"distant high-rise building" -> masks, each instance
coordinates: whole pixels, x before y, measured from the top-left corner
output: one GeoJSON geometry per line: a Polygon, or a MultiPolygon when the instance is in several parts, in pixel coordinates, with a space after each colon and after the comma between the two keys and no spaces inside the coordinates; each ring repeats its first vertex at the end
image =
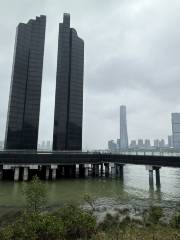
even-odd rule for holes
{"type": "Polygon", "coordinates": [[[4,142],[2,141],[0,141],[0,149],[1,151],[4,147],[4,142]]]}
{"type": "Polygon", "coordinates": [[[41,148],[41,149],[45,149],[45,145],[46,145],[45,141],[42,141],[41,148]]]}
{"type": "Polygon", "coordinates": [[[138,147],[139,148],[143,148],[144,146],[144,144],[143,139],[138,139],[138,145],[137,143],[138,147]]]}
{"type": "Polygon", "coordinates": [[[52,147],[51,145],[51,141],[48,140],[48,141],[43,140],[41,143],[41,144],[38,145],[38,149],[41,150],[47,150],[45,151],[49,150],[50,151],[52,147]]]}
{"type": "Polygon", "coordinates": [[[173,139],[172,135],[169,135],[168,138],[168,147],[171,148],[173,147],[173,139]]]}
{"type": "Polygon", "coordinates": [[[159,141],[160,140],[156,139],[154,141],[154,147],[159,148],[159,141]]]}
{"type": "Polygon", "coordinates": [[[44,45],[45,37],[46,17],[41,15],[40,17],[36,17],[36,20],[30,20],[27,24],[21,23],[18,25],[16,35],[14,55],[10,93],[8,112],[6,129],[5,144],[5,149],[37,149],[37,145],[39,122],[40,100],[41,94],[42,72],[43,67],[44,45]]]}
{"type": "Polygon", "coordinates": [[[59,32],[58,49],[57,66],[56,85],[55,108],[54,124],[53,145],[53,150],[82,150],[82,124],[83,102],[83,83],[84,61],[84,44],[83,40],[78,37],[76,30],[70,27],[70,14],[64,14],[63,23],[59,23],[59,32]]]}
{"type": "Polygon", "coordinates": [[[151,147],[151,144],[149,139],[145,139],[144,145],[145,149],[146,147],[147,149],[151,147]]]}
{"type": "Polygon", "coordinates": [[[120,139],[117,139],[117,150],[120,150],[120,139]]]}
{"type": "Polygon", "coordinates": [[[127,126],[126,111],[126,106],[122,106],[124,105],[120,106],[120,145],[121,149],[128,149],[128,139],[127,126]]]}
{"type": "Polygon", "coordinates": [[[131,140],[130,147],[131,148],[136,148],[137,147],[136,144],[136,140],[131,140]]]}
{"type": "Polygon", "coordinates": [[[159,146],[160,148],[164,148],[165,146],[165,140],[163,139],[162,138],[159,142],[159,146]]]}
{"type": "Polygon", "coordinates": [[[171,117],[172,123],[172,133],[173,143],[173,147],[176,149],[180,149],[180,113],[172,113],[171,117]]]}
{"type": "Polygon", "coordinates": [[[117,150],[117,146],[115,142],[113,141],[115,140],[112,140],[108,141],[108,148],[111,152],[115,152],[117,150]]]}
{"type": "Polygon", "coordinates": [[[52,141],[48,140],[46,146],[47,150],[51,150],[51,142],[52,141]]]}

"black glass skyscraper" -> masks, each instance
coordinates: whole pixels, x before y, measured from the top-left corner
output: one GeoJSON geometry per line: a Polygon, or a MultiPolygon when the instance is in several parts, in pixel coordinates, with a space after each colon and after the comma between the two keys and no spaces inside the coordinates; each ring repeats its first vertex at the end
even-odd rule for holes
{"type": "Polygon", "coordinates": [[[5,140],[5,149],[37,149],[38,130],[39,124],[40,99],[41,95],[42,71],[43,67],[44,45],[45,38],[46,16],[39,16],[35,20],[31,20],[26,24],[20,23],[17,28],[15,44],[14,55],[11,84],[10,93],[5,140]]]}
{"type": "Polygon", "coordinates": [[[82,150],[82,123],[83,101],[83,83],[84,61],[84,44],[83,40],[78,37],[76,30],[70,27],[70,14],[64,14],[63,23],[59,24],[58,56],[57,61],[56,89],[55,106],[53,145],[53,150],[82,150]]]}

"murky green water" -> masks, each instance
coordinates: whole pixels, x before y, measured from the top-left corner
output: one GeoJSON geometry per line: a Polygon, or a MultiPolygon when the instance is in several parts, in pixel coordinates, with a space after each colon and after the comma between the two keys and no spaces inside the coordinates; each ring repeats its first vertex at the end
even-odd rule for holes
{"type": "MultiPolygon", "coordinates": [[[[172,168],[163,168],[160,170],[161,180],[161,188],[157,190],[155,183],[155,175],[154,178],[154,188],[149,189],[149,184],[148,171],[146,171],[144,166],[138,166],[126,165],[124,169],[124,179],[123,183],[120,179],[104,178],[70,179],[61,179],[61,180],[45,182],[48,193],[48,205],[53,206],[60,205],[65,202],[69,201],[73,201],[81,203],[84,195],[86,193],[96,198],[96,204],[100,207],[111,208],[116,207],[122,204],[130,206],[134,204],[139,206],[144,205],[148,205],[152,203],[156,203],[170,207],[177,203],[180,199],[180,169],[172,168]]],[[[0,207],[19,207],[24,204],[24,200],[22,192],[23,185],[29,183],[16,182],[18,183],[10,182],[4,182],[0,182],[0,207]]]]}

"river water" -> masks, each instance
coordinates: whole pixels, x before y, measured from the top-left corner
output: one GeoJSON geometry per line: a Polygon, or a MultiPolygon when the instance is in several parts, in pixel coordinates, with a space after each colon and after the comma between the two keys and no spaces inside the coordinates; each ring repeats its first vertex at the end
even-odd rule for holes
{"type": "MultiPolygon", "coordinates": [[[[163,167],[160,171],[161,185],[160,189],[156,187],[154,175],[154,188],[149,187],[149,174],[144,166],[126,165],[124,168],[124,180],[112,178],[100,178],[72,179],[61,179],[54,181],[49,181],[45,182],[46,188],[48,192],[48,206],[61,206],[65,202],[74,202],[83,203],[83,197],[86,192],[96,200],[96,207],[101,211],[109,209],[114,209],[123,206],[130,207],[134,206],[137,207],[148,206],[152,204],[158,204],[167,208],[174,208],[180,199],[180,169],[176,168],[167,168],[163,167]]],[[[25,202],[22,192],[23,186],[29,183],[17,182],[8,182],[2,181],[0,184],[0,205],[1,209],[6,208],[23,206],[25,202]]]]}

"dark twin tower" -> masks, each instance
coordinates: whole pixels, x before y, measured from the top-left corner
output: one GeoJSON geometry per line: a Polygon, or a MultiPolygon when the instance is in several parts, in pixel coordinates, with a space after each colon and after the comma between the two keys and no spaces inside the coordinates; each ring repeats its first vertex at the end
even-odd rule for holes
{"type": "MultiPolygon", "coordinates": [[[[12,75],[7,121],[5,141],[5,149],[27,149],[36,150],[37,148],[39,121],[41,90],[44,49],[45,36],[46,18],[45,16],[36,17],[36,20],[31,20],[26,24],[20,23],[17,28],[12,75]]],[[[84,60],[84,41],[78,37],[76,30],[70,27],[70,14],[64,14],[63,23],[59,23],[59,31],[58,50],[56,84],[55,107],[54,123],[53,146],[53,150],[82,150],[82,123],[83,101],[83,82],[84,60]]]]}

